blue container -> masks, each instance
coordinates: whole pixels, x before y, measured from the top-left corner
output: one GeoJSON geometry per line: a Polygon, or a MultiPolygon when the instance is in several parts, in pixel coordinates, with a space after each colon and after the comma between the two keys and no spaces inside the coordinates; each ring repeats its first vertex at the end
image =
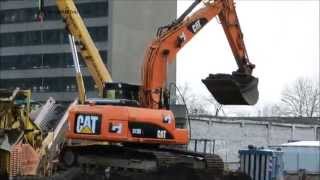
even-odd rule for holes
{"type": "Polygon", "coordinates": [[[259,148],[249,147],[249,149],[245,150],[241,150],[239,151],[240,159],[240,171],[245,173],[250,176],[253,180],[283,180],[283,152],[281,151],[276,150],[259,148]]]}
{"type": "Polygon", "coordinates": [[[279,148],[283,151],[284,155],[283,154],[284,166],[284,173],[293,174],[299,173],[300,170],[304,170],[308,174],[320,174],[320,141],[299,141],[297,142],[293,142],[284,144],[277,146],[272,146],[271,148],[279,148]]]}

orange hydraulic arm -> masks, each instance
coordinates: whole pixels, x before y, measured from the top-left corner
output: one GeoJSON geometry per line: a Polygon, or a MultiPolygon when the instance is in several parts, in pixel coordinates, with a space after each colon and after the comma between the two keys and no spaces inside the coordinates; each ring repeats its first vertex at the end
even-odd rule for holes
{"type": "Polygon", "coordinates": [[[251,75],[254,65],[250,63],[247,54],[242,35],[233,0],[212,0],[206,1],[200,0],[196,0],[183,15],[171,24],[160,28],[156,38],[151,44],[147,50],[144,62],[142,75],[143,83],[143,87],[141,96],[143,105],[147,107],[157,109],[162,108],[161,101],[166,84],[167,64],[173,62],[179,50],[188,42],[214,17],[218,16],[221,23],[238,66],[237,72],[244,74],[251,75]],[[194,13],[189,17],[185,18],[200,2],[203,2],[205,6],[194,13]]]}

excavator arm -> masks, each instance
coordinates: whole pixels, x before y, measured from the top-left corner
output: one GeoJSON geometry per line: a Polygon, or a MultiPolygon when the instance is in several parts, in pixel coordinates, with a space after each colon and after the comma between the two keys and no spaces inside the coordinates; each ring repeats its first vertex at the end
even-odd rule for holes
{"type": "Polygon", "coordinates": [[[243,39],[233,0],[211,0],[207,1],[197,0],[175,21],[169,25],[159,28],[156,39],[151,44],[147,50],[144,61],[142,76],[143,82],[143,87],[141,95],[144,106],[157,109],[162,107],[162,98],[166,84],[167,64],[174,61],[177,53],[213,18],[218,16],[221,23],[238,66],[238,70],[231,75],[219,74],[217,76],[211,75],[203,81],[209,90],[220,104],[255,104],[257,100],[257,79],[251,76],[252,70],[255,66],[249,61],[243,39]],[[187,17],[196,6],[203,1],[205,6],[194,13],[189,17],[187,17]],[[254,98],[247,100],[245,94],[254,98]]]}

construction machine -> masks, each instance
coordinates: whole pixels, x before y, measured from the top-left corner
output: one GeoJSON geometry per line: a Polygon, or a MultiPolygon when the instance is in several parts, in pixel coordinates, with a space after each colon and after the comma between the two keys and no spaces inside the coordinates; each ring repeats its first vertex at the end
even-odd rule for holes
{"type": "Polygon", "coordinates": [[[34,104],[31,100],[31,90],[22,90],[18,88],[14,89],[0,89],[0,179],[7,179],[8,177],[12,179],[19,176],[33,176],[41,174],[42,175],[47,175],[49,151],[51,149],[54,138],[51,128],[56,129],[54,123],[62,116],[57,113],[61,107],[56,104],[53,98],[49,98],[46,104],[35,110],[34,104]]]}
{"type": "Polygon", "coordinates": [[[69,141],[63,148],[60,159],[66,167],[81,164],[93,164],[116,169],[131,169],[145,171],[154,171],[179,166],[194,169],[207,170],[216,174],[222,174],[223,168],[223,163],[220,157],[216,155],[208,155],[192,152],[177,148],[178,145],[187,145],[190,139],[188,129],[176,127],[175,118],[170,109],[166,78],[168,64],[174,61],[177,53],[214,17],[218,17],[221,23],[238,66],[237,70],[230,75],[226,74],[210,74],[203,82],[219,103],[227,105],[254,105],[258,99],[257,85],[259,80],[251,75],[255,66],[249,61],[233,0],[195,0],[189,8],[178,18],[170,24],[159,28],[156,37],[147,48],[142,69],[142,85],[136,85],[124,83],[112,82],[110,74],[103,63],[82,19],[79,14],[73,0],[56,0],[56,3],[66,25],[76,69],[79,92],[79,103],[71,106],[68,117],[68,127],[66,137],[69,141]],[[77,55],[77,46],[99,91],[100,98],[86,98],[77,55]],[[205,6],[191,13],[201,3],[205,6]]]}
{"type": "Polygon", "coordinates": [[[30,111],[30,98],[31,92],[27,90],[21,90],[17,88],[13,91],[4,89],[0,89],[0,177],[15,174],[27,174],[25,175],[35,174],[37,166],[39,162],[40,156],[36,151],[40,149],[42,141],[42,135],[40,129],[31,120],[28,115],[30,111]],[[21,166],[25,167],[22,169],[18,168],[21,166]],[[25,156],[26,152],[30,155],[25,156]]]}

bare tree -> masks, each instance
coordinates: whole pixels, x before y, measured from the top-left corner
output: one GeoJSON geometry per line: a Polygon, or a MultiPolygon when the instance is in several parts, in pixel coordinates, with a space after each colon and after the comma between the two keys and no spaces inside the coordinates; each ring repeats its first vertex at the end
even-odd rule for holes
{"type": "Polygon", "coordinates": [[[281,110],[283,114],[289,116],[310,117],[319,116],[320,111],[319,102],[320,98],[319,85],[319,81],[312,81],[311,79],[305,78],[299,78],[290,86],[288,86],[283,90],[282,95],[281,101],[283,105],[281,110]]]}
{"type": "Polygon", "coordinates": [[[211,114],[217,116],[221,114],[225,115],[222,105],[219,104],[214,98],[211,94],[196,94],[193,92],[191,87],[187,83],[182,86],[178,87],[182,97],[179,97],[179,92],[178,92],[176,100],[178,104],[184,104],[183,100],[184,100],[190,114],[211,114]]]}
{"type": "Polygon", "coordinates": [[[209,114],[209,112],[206,108],[205,102],[203,100],[199,95],[195,95],[192,91],[192,90],[188,84],[184,84],[183,86],[179,86],[179,89],[182,96],[177,98],[178,103],[182,104],[185,103],[187,107],[190,114],[209,114]],[[184,103],[183,101],[184,99],[184,103]]]}
{"type": "Polygon", "coordinates": [[[268,117],[277,117],[286,116],[285,113],[284,106],[281,104],[267,104],[269,105],[265,105],[261,108],[263,109],[258,111],[262,113],[259,113],[259,116],[268,117]]]}
{"type": "Polygon", "coordinates": [[[226,113],[224,112],[223,105],[222,105],[215,100],[215,98],[210,95],[211,96],[208,96],[203,98],[208,104],[213,106],[214,114],[215,116],[219,116],[219,114],[223,114],[223,116],[226,116],[226,113]]]}

